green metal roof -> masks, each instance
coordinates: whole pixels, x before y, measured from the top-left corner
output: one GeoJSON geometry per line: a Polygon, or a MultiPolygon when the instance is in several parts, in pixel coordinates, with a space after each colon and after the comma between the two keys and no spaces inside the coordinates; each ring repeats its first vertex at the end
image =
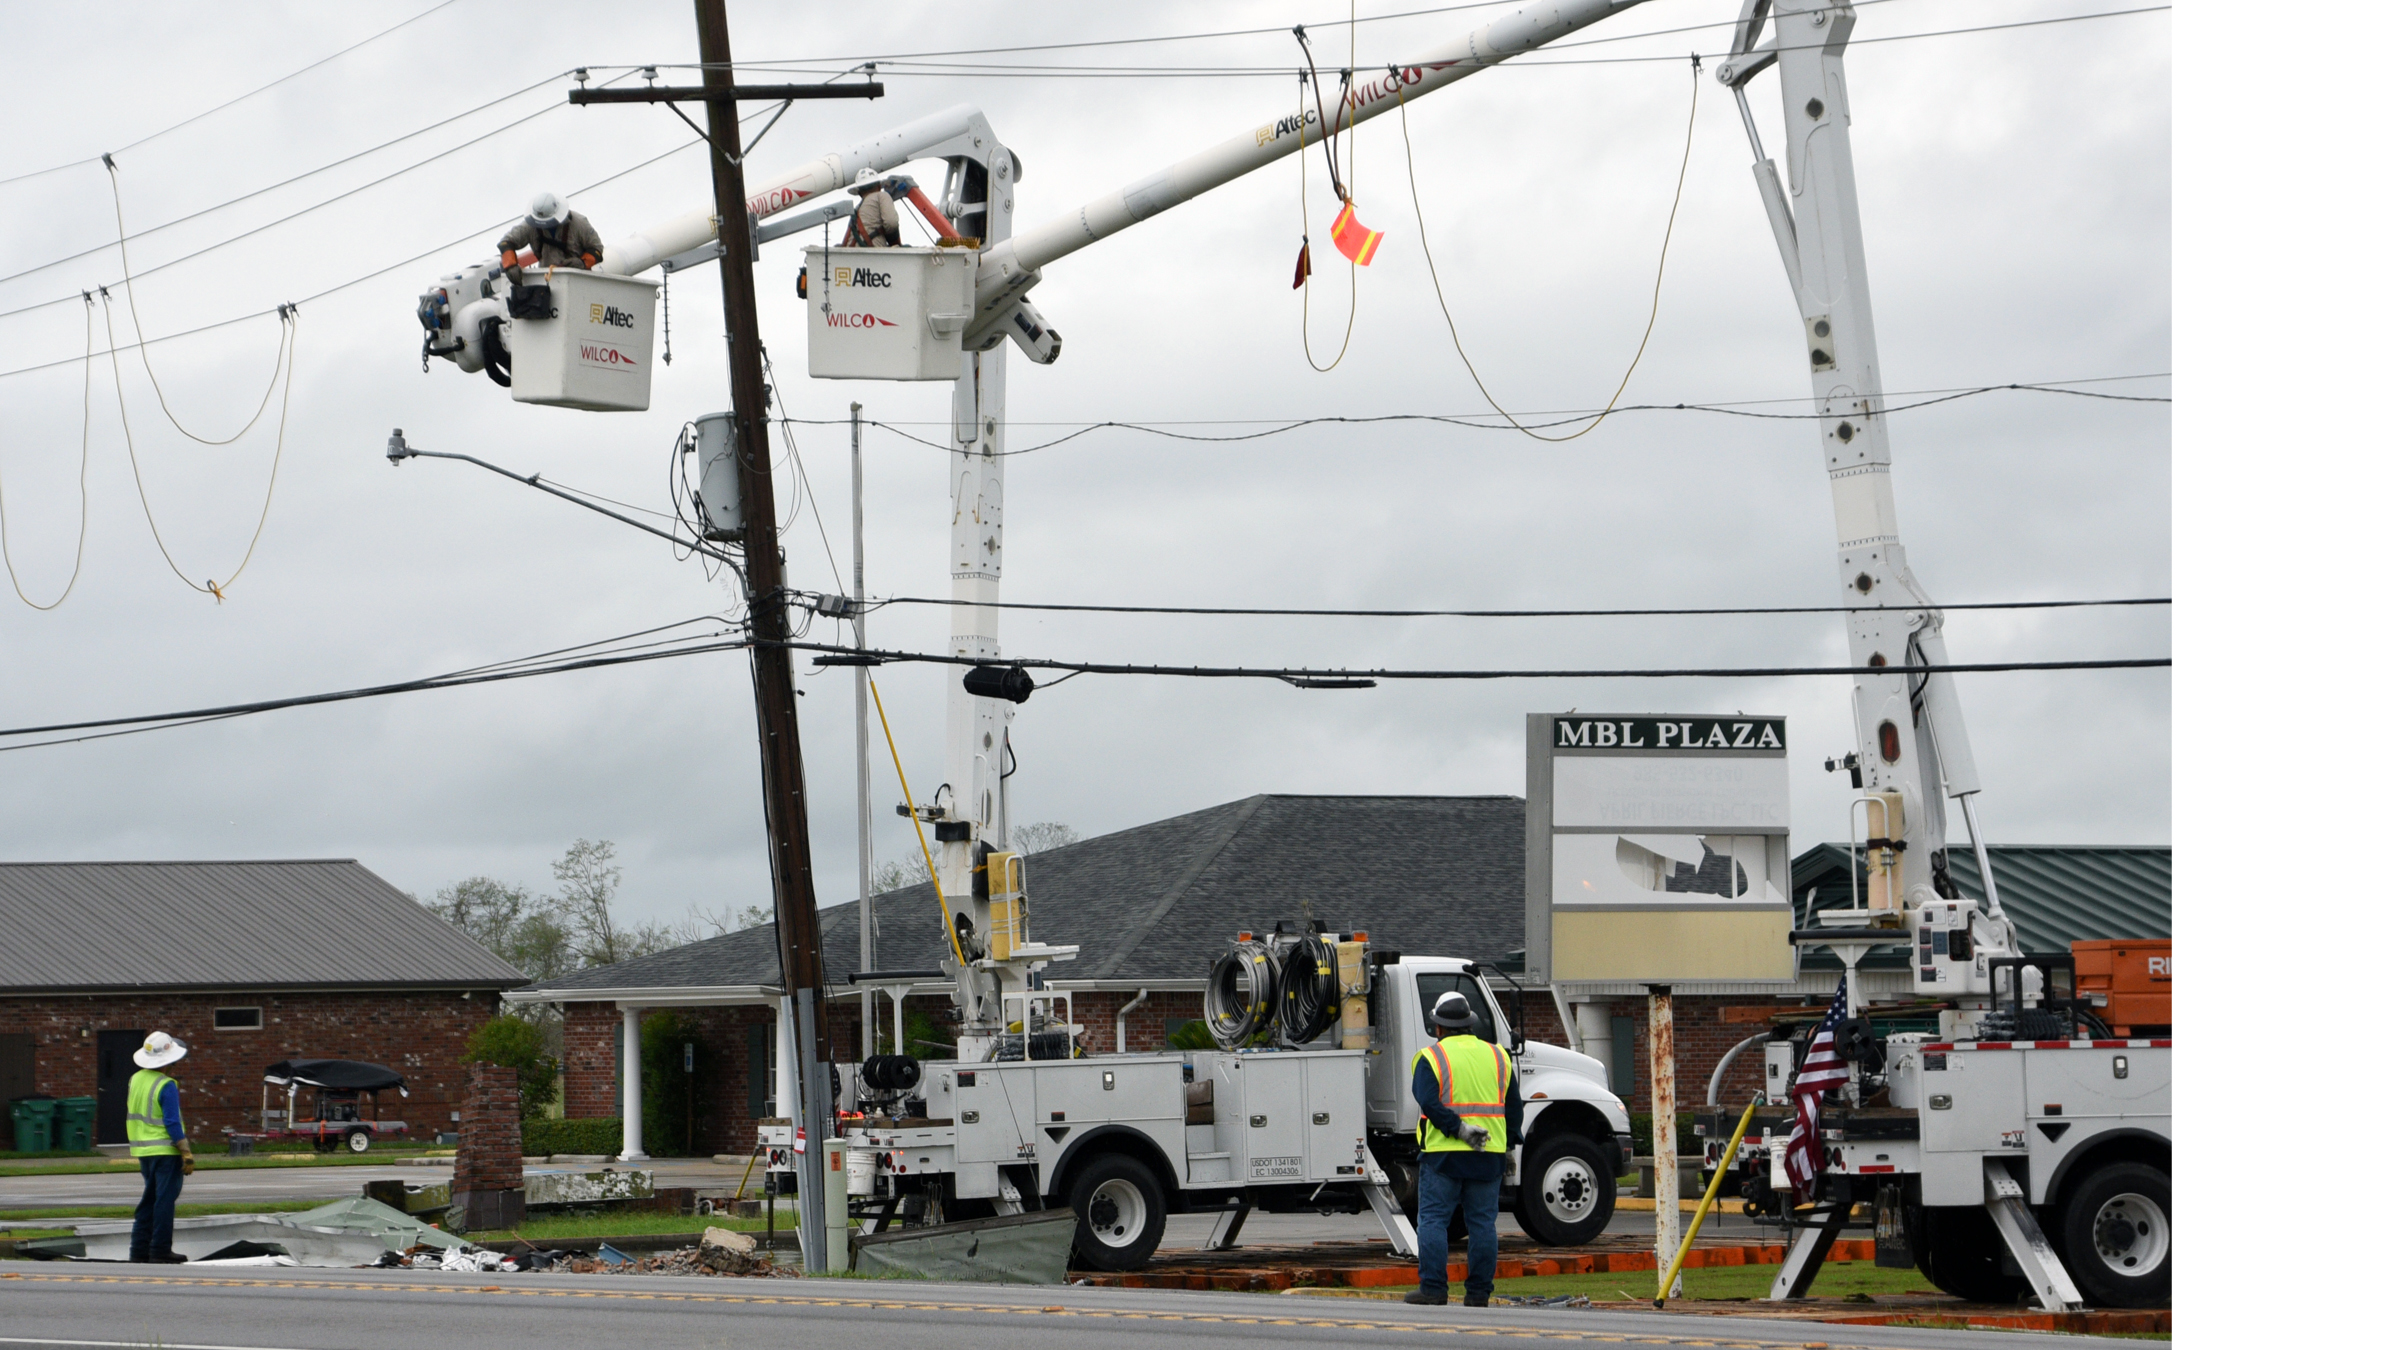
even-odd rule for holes
{"type": "MultiPolygon", "coordinates": [[[[2003,909],[2016,925],[2022,947],[2029,952],[2066,952],[2073,941],[2171,937],[2172,846],[2061,845],[2057,846],[1991,846],[1988,851],[1999,880],[2003,909]]],[[[1847,844],[1823,843],[1794,859],[1791,872],[1794,907],[1797,913],[1812,904],[1818,910],[1852,904],[1851,866],[1847,844]]],[[[1963,897],[1982,903],[1986,893],[1972,849],[1954,844],[1948,852],[1953,877],[1963,897]]],[[[1879,951],[1861,965],[1876,967],[1902,965],[1904,953],[1879,951]]],[[[1816,950],[1803,959],[1806,967],[1839,966],[1830,954],[1816,950]]]]}

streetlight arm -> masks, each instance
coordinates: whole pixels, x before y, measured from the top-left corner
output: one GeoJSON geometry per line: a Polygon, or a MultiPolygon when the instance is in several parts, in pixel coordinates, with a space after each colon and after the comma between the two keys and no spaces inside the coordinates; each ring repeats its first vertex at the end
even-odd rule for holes
{"type": "Polygon", "coordinates": [[[387,458],[395,467],[406,459],[418,457],[440,458],[470,463],[525,485],[533,487],[689,550],[706,554],[721,561],[739,567],[742,559],[697,540],[691,540],[653,527],[591,502],[540,480],[539,475],[524,476],[469,455],[421,450],[406,444],[402,431],[396,428],[387,442],[387,458]]]}

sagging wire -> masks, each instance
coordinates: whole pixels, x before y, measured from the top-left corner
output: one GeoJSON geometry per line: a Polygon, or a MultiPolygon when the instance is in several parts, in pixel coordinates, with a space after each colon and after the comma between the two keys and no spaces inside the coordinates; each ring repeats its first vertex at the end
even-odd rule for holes
{"type": "MultiPolygon", "coordinates": [[[[1330,363],[1320,366],[1314,359],[1309,330],[1310,280],[1313,274],[1307,200],[1309,175],[1308,156],[1304,153],[1294,156],[1301,173],[1300,206],[1302,237],[1293,286],[1303,292],[1301,332],[1304,358],[1317,373],[1328,373],[1340,365],[1354,334],[1358,295],[1357,262],[1351,259],[1349,304],[1342,344],[1330,363]]],[[[1304,92],[1297,119],[1305,139],[1310,97],[1315,101],[1316,120],[1334,194],[1347,207],[1351,196],[1341,174],[1335,143],[1338,132],[1326,116],[1312,50],[1303,24],[1292,30],[1308,65],[1298,76],[1304,92]]],[[[1355,123],[1355,114],[1349,92],[1354,70],[1343,70],[1339,106],[1355,123]]],[[[1353,66],[1355,62],[1355,4],[1353,8],[1351,31],[1353,66]]],[[[1355,153],[1353,141],[1351,154],[1354,181],[1355,153]]]]}
{"type": "Polygon", "coordinates": [[[935,863],[923,830],[923,822],[913,807],[913,798],[907,784],[904,770],[875,679],[869,672],[867,682],[902,791],[904,805],[911,819],[943,919],[943,928],[961,972],[965,971],[967,965],[935,863]]]}
{"type": "Polygon", "coordinates": [[[79,531],[74,566],[68,581],[57,599],[47,604],[33,601],[25,592],[8,550],[5,491],[0,487],[0,562],[4,562],[17,596],[28,606],[40,611],[55,610],[65,602],[79,579],[88,533],[88,483],[91,373],[92,365],[92,311],[95,304],[90,293],[85,291],[86,318],[82,442],[79,470],[79,531]]]}
{"type": "Polygon", "coordinates": [[[279,304],[275,310],[284,329],[279,346],[278,372],[283,380],[283,396],[274,455],[258,521],[240,562],[223,583],[210,578],[196,583],[183,571],[166,545],[147,496],[133,441],[113,327],[112,300],[106,287],[101,287],[102,315],[109,340],[113,379],[129,457],[140,502],[156,545],[173,573],[188,586],[223,603],[225,590],[248,568],[270,513],[289,424],[289,401],[296,365],[297,304],[279,304]]]}
{"type": "MultiPolygon", "coordinates": [[[[760,352],[767,380],[769,398],[786,414],[773,420],[780,430],[785,442],[788,460],[799,486],[797,495],[805,497],[816,523],[834,581],[835,594],[844,594],[840,567],[834,555],[813,488],[808,478],[791,429],[794,422],[781,399],[781,387],[765,345],[760,343],[760,352]]],[[[778,528],[778,538],[782,537],[796,518],[799,504],[796,500],[790,513],[778,528]]]]}
{"type": "Polygon", "coordinates": [[[1645,352],[1659,313],[1667,255],[1685,184],[1695,128],[1701,61],[1697,54],[1691,56],[1691,105],[1687,120],[1687,135],[1673,201],[1663,235],[1654,282],[1651,310],[1639,345],[1609,403],[1584,426],[1564,435],[1545,435],[1508,412],[1491,394],[1465,351],[1441,285],[1430,248],[1415,177],[1404,87],[1399,85],[1397,68],[1392,66],[1408,171],[1410,193],[1429,273],[1454,346],[1476,386],[1489,405],[1521,433],[1538,440],[1555,443],[1574,440],[1597,429],[1615,410],[1645,352]]]}

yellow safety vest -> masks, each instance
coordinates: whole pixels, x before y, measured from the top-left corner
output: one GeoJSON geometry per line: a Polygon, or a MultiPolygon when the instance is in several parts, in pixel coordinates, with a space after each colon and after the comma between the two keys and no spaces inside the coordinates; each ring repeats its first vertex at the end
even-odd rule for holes
{"type": "Polygon", "coordinates": [[[158,1070],[141,1069],[134,1074],[128,1084],[126,1104],[126,1133],[132,1157],[174,1155],[179,1151],[167,1128],[163,1113],[163,1094],[167,1085],[176,1081],[158,1070]]]}
{"type": "MultiPolygon", "coordinates": [[[[1467,1031],[1445,1038],[1419,1052],[1418,1062],[1430,1061],[1436,1070],[1442,1102],[1460,1116],[1462,1134],[1469,1127],[1480,1125],[1490,1133],[1485,1152],[1505,1153],[1510,1146],[1504,1106],[1512,1069],[1504,1051],[1467,1031]],[[1452,1052],[1448,1047],[1452,1041],[1462,1042],[1461,1053],[1452,1052]]],[[[1472,1151],[1469,1143],[1435,1128],[1430,1120],[1420,1118],[1418,1131],[1421,1152],[1472,1151]]]]}

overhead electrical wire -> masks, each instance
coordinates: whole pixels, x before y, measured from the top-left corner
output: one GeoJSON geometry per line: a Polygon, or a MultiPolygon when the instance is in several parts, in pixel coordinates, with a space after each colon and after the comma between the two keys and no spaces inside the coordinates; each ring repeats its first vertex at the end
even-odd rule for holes
{"type": "MultiPolygon", "coordinates": [[[[293,307],[309,304],[454,249],[514,223],[514,215],[486,225],[415,254],[287,303],[293,307]]],[[[571,191],[569,197],[589,192],[650,167],[700,144],[687,141],[571,191]]],[[[278,305],[199,325],[149,340],[153,344],[201,334],[282,312],[284,305],[278,305]]],[[[0,379],[46,370],[73,363],[78,358],[64,358],[0,370],[0,379]]],[[[770,115],[764,109],[741,119],[746,122],[770,115]]]]}
{"type": "MultiPolygon", "coordinates": [[[[1167,424],[1108,421],[1093,422],[1048,441],[998,452],[1001,458],[1042,452],[1106,429],[1134,431],[1171,440],[1207,443],[1236,443],[1263,439],[1318,425],[1371,425],[1396,422],[1425,422],[1483,431],[1540,429],[1571,424],[1593,416],[1586,410],[1558,416],[1554,420],[1501,424],[1473,421],[1472,415],[1399,413],[1354,416],[1332,415],[1296,419],[1252,432],[1224,435],[1204,435],[1167,429],[1171,425],[1221,425],[1227,423],[1201,421],[1167,424]]],[[[1992,393],[2015,391],[2071,395],[2107,401],[2162,404],[2173,402],[2170,396],[2127,395],[2068,388],[2058,384],[2011,383],[1976,387],[1881,409],[1879,415],[1910,411],[1992,393]]],[[[1820,420],[1820,414],[1759,412],[1724,404],[1677,403],[1620,405],[1610,415],[1638,412],[1694,412],[1766,420],[1820,420]]],[[[866,419],[862,422],[914,443],[949,453],[951,448],[903,429],[907,424],[866,419]]],[[[807,425],[835,425],[836,419],[796,419],[807,425]]]]}
{"type": "MultiPolygon", "coordinates": [[[[403,21],[235,97],[115,149],[115,154],[129,151],[214,115],[404,29],[448,7],[457,0],[441,1],[403,21]]],[[[0,180],[2,186],[90,163],[99,156],[86,156],[44,169],[22,173],[0,180]]]]}
{"type": "Polygon", "coordinates": [[[1032,611],[1217,616],[1412,618],[1439,617],[1472,618],[1592,618],[1789,615],[1876,612],[1909,613],[1931,609],[1946,612],[2171,606],[2171,597],[2004,601],[1914,606],[1837,605],[1558,609],[1373,609],[1226,607],[991,602],[929,597],[897,596],[868,601],[870,611],[893,605],[932,605],[1032,611]]]}
{"type": "Polygon", "coordinates": [[[35,601],[26,592],[15,568],[8,544],[5,489],[0,487],[0,562],[4,562],[18,598],[32,608],[43,611],[55,610],[65,602],[79,579],[88,533],[88,477],[92,355],[92,300],[87,295],[81,447],[78,478],[79,494],[79,524],[74,566],[69,579],[57,598],[47,604],[35,601]]]}

